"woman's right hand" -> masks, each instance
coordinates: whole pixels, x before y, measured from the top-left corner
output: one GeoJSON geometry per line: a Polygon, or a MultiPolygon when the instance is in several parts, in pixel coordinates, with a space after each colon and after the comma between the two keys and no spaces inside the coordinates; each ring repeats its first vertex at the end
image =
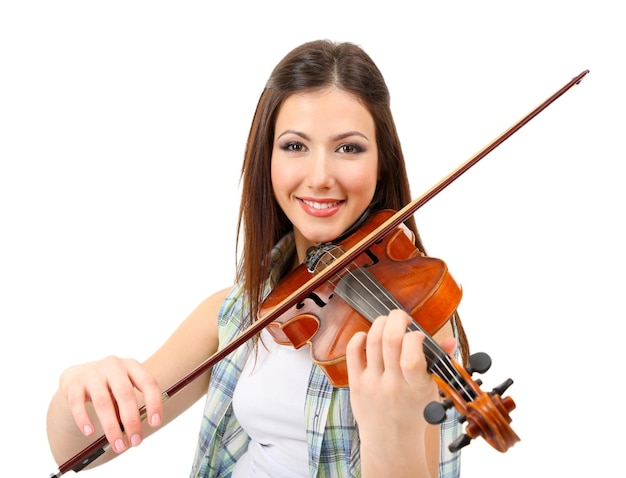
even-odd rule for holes
{"type": "Polygon", "coordinates": [[[56,462],[60,465],[94,443],[93,436],[100,437],[103,433],[112,447],[87,467],[92,468],[108,461],[131,446],[136,446],[159,427],[172,421],[206,394],[210,377],[210,371],[197,378],[165,402],[163,398],[163,391],[168,390],[184,376],[217,351],[219,345],[217,319],[220,308],[231,286],[215,293],[201,302],[161,346],[143,362],[111,356],[104,359],[67,368],[60,376],[59,385],[50,402],[47,415],[47,433],[51,452],[56,462]],[[146,414],[143,420],[140,414],[140,408],[145,405],[146,414]]]}
{"type": "Polygon", "coordinates": [[[142,422],[139,409],[145,403],[146,421],[150,426],[157,427],[161,424],[163,415],[163,405],[162,392],[153,374],[139,362],[133,359],[126,359],[110,356],[101,360],[70,367],[63,372],[60,378],[58,393],[65,399],[75,422],[82,434],[88,437],[94,434],[96,430],[101,429],[114,451],[119,454],[129,447],[138,445],[143,441],[142,422]],[[99,423],[99,427],[93,420],[88,410],[90,402],[99,423]],[[141,399],[137,392],[141,392],[141,399]]]}

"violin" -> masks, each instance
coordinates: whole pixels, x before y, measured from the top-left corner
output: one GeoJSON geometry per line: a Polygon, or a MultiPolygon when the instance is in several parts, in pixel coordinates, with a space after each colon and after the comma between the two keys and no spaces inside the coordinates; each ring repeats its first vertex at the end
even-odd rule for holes
{"type": "MultiPolygon", "coordinates": [[[[312,360],[323,369],[332,385],[339,387],[348,386],[347,368],[345,364],[345,348],[347,341],[355,332],[368,330],[373,319],[396,308],[405,309],[414,319],[408,330],[419,330],[425,333],[424,350],[428,366],[444,400],[429,404],[424,411],[425,420],[434,424],[443,422],[448,409],[455,407],[465,425],[464,433],[449,446],[451,451],[457,451],[481,435],[497,451],[504,452],[520,440],[510,426],[511,419],[509,413],[516,407],[513,398],[501,396],[513,382],[510,378],[486,394],[472,378],[473,372],[484,373],[492,365],[489,356],[480,352],[469,357],[469,366],[464,368],[445,353],[431,337],[454,313],[461,299],[461,289],[449,273],[446,264],[439,259],[423,256],[399,227],[421,207],[517,131],[572,87],[580,83],[589,70],[584,70],[520,120],[424,194],[398,211],[381,211],[368,218],[366,223],[343,241],[320,245],[310,251],[304,263],[289,274],[263,302],[258,319],[237,337],[163,392],[162,399],[166,401],[266,327],[277,342],[298,347],[310,344],[312,360]],[[327,309],[339,320],[322,320],[327,309]]],[[[109,446],[104,434],[62,465],[50,478],[58,478],[69,471],[79,472],[106,452],[109,446]]],[[[146,415],[145,406],[139,410],[142,421],[146,415]]]]}
{"type": "MultiPolygon", "coordinates": [[[[482,392],[470,376],[473,371],[485,372],[491,364],[490,358],[483,353],[469,357],[469,367],[466,371],[457,363],[432,339],[432,335],[453,315],[461,299],[462,290],[451,275],[445,262],[439,259],[423,255],[400,226],[371,245],[367,250],[300,301],[266,327],[276,342],[298,348],[309,344],[312,361],[322,369],[334,387],[349,387],[345,352],[348,341],[357,331],[367,331],[375,319],[395,309],[405,310],[414,319],[407,330],[418,330],[425,333],[424,351],[428,367],[446,400],[429,404],[424,412],[425,419],[433,424],[441,423],[446,418],[446,410],[454,406],[459,411],[461,421],[466,422],[465,433],[448,446],[454,452],[470,443],[471,439],[481,436],[497,450],[503,452],[520,439],[509,425],[511,419],[509,413],[516,407],[512,397],[500,397],[513,382],[510,378],[489,393],[482,392]]],[[[341,257],[343,253],[385,221],[393,217],[394,211],[384,210],[373,214],[356,232],[340,243],[319,244],[308,251],[306,260],[279,282],[265,300],[260,311],[261,316],[282,302],[292,289],[305,282],[311,274],[318,273],[341,257]]]]}

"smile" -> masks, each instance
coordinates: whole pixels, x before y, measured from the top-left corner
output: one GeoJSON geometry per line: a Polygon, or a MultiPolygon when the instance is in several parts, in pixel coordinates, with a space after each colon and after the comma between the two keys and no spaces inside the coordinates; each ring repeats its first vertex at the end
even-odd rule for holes
{"type": "Polygon", "coordinates": [[[299,200],[304,203],[306,205],[315,209],[320,209],[318,210],[326,209],[339,205],[342,201],[327,202],[323,203],[308,200],[302,199],[299,200]]]}

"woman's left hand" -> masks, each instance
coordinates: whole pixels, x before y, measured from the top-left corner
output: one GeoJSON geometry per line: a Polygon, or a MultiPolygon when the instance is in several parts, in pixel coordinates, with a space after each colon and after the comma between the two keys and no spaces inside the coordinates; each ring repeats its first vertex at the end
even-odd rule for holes
{"type": "MultiPolygon", "coordinates": [[[[430,426],[423,417],[424,407],[439,397],[436,384],[427,369],[427,364],[423,349],[424,334],[416,331],[406,332],[412,319],[405,311],[393,310],[386,316],[381,316],[376,319],[367,333],[359,332],[352,337],[347,346],[346,355],[352,409],[358,425],[361,439],[361,456],[365,473],[367,460],[381,467],[396,466],[400,474],[392,476],[410,476],[428,476],[426,469],[426,428],[430,426]]],[[[442,344],[447,353],[452,353],[456,343],[454,339],[446,339],[442,344]]]]}

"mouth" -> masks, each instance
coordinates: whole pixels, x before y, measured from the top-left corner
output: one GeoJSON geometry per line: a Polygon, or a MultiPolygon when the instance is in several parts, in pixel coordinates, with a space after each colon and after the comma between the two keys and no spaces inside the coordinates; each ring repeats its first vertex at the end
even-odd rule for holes
{"type": "Polygon", "coordinates": [[[309,200],[298,198],[303,204],[314,209],[321,210],[328,209],[337,206],[343,202],[343,200],[339,200],[328,202],[321,202],[309,200]]]}

